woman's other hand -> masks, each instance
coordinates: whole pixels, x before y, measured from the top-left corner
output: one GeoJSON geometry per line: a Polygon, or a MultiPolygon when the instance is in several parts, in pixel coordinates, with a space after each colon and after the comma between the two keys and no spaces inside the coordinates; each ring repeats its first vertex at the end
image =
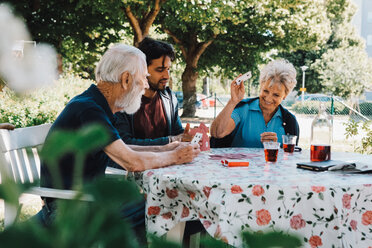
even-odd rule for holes
{"type": "Polygon", "coordinates": [[[261,142],[268,142],[272,141],[273,142],[277,142],[278,138],[277,139],[277,134],[274,132],[265,132],[261,134],[261,142]]]}

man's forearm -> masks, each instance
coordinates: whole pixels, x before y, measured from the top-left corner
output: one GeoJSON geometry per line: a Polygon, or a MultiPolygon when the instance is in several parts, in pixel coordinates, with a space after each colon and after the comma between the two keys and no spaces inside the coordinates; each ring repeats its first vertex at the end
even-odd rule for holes
{"type": "Polygon", "coordinates": [[[144,151],[153,152],[160,152],[164,150],[162,146],[146,146],[132,145],[128,145],[132,150],[140,152],[146,152],[144,151]]]}

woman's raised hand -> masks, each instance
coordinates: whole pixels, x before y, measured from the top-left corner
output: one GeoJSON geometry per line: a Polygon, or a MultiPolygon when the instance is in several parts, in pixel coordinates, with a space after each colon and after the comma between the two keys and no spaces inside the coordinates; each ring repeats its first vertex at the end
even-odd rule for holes
{"type": "Polygon", "coordinates": [[[231,83],[231,101],[236,104],[240,102],[244,97],[245,92],[244,83],[245,82],[241,82],[240,85],[237,85],[235,80],[243,74],[239,74],[231,83]]]}

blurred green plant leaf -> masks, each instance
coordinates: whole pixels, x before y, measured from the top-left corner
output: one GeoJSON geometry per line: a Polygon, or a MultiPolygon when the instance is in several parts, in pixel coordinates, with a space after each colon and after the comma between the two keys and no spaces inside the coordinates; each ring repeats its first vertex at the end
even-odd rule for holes
{"type": "Polygon", "coordinates": [[[81,129],[76,133],[75,138],[73,144],[75,151],[79,151],[79,153],[85,154],[89,153],[89,152],[101,147],[106,144],[109,140],[109,136],[107,130],[104,129],[102,125],[98,124],[91,124],[81,129]]]}
{"type": "Polygon", "coordinates": [[[242,235],[244,243],[249,247],[254,248],[260,248],[279,247],[292,248],[301,247],[302,244],[300,239],[298,237],[284,234],[279,232],[259,233],[243,232],[242,235]]]}
{"type": "Polygon", "coordinates": [[[0,199],[2,199],[8,203],[12,205],[13,205],[17,206],[19,202],[18,200],[22,193],[26,192],[27,190],[33,186],[35,186],[38,184],[37,182],[33,183],[17,184],[14,180],[7,177],[2,177],[2,181],[0,185],[0,199]]]}
{"type": "Polygon", "coordinates": [[[149,237],[150,243],[149,248],[181,248],[181,245],[177,243],[168,241],[161,237],[158,237],[154,235],[151,234],[147,236],[149,237]]]}
{"type": "Polygon", "coordinates": [[[121,204],[124,202],[136,201],[144,197],[139,193],[139,188],[135,183],[125,180],[123,175],[123,178],[119,180],[118,179],[114,179],[100,178],[89,184],[85,186],[83,191],[88,194],[92,194],[96,202],[95,203],[108,205],[109,204],[121,204]]]}

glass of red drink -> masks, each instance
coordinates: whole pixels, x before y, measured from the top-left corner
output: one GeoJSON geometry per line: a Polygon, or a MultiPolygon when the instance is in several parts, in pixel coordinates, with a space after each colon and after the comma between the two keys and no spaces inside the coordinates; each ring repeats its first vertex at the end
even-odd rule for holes
{"type": "Polygon", "coordinates": [[[311,145],[310,152],[310,160],[315,162],[326,161],[331,159],[331,146],[329,145],[311,145]]]}
{"type": "Polygon", "coordinates": [[[266,162],[275,162],[277,161],[278,153],[280,145],[280,143],[276,142],[263,142],[264,147],[265,157],[266,162]]]}
{"type": "Polygon", "coordinates": [[[284,152],[293,153],[294,151],[295,146],[297,137],[296,135],[291,135],[287,134],[289,135],[282,135],[283,148],[284,152]]]}

